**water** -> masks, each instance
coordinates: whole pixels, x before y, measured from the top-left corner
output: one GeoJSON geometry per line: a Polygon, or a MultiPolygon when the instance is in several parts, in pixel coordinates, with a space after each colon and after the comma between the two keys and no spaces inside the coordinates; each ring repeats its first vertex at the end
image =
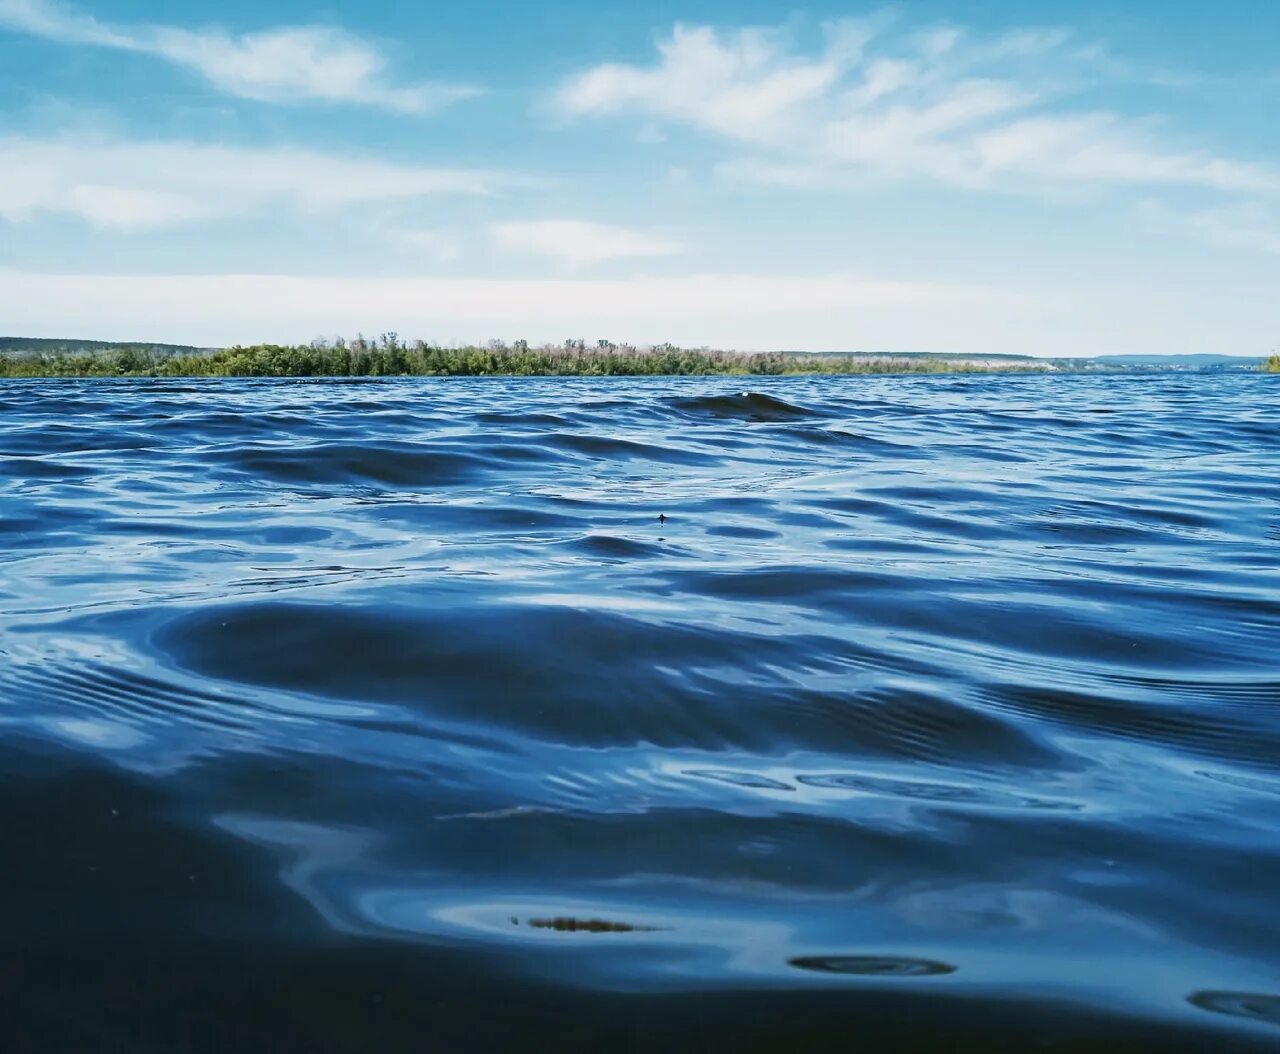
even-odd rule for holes
{"type": "Polygon", "coordinates": [[[7,838],[0,904],[0,1047],[6,1050],[321,1052],[517,1049],[856,1049],[1265,1050],[1280,1044],[1280,377],[1210,374],[781,379],[6,382],[0,393],[0,828],[7,838]]]}

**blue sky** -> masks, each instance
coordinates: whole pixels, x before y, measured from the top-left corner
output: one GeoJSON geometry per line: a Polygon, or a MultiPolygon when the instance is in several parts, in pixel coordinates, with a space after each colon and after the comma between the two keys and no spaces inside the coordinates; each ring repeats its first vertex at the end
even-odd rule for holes
{"type": "Polygon", "coordinates": [[[13,334],[222,343],[389,331],[435,340],[603,338],[738,347],[1074,354],[1207,351],[1261,355],[1280,340],[1280,3],[936,1],[882,5],[573,0],[455,4],[158,3],[0,0],[0,331],[13,334]]]}

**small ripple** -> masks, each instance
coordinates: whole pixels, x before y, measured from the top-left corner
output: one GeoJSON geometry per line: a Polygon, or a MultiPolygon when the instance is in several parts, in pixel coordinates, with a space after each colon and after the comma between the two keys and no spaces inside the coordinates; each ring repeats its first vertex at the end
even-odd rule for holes
{"type": "Polygon", "coordinates": [[[254,730],[254,713],[225,696],[171,685],[148,676],[94,662],[45,662],[38,663],[22,662],[9,664],[0,676],[0,681],[11,699],[29,699],[35,712],[54,713],[92,722],[83,728],[120,725],[166,727],[175,721],[223,733],[246,733],[254,730]]]}
{"type": "Polygon", "coordinates": [[[657,544],[618,536],[593,534],[588,536],[572,540],[565,545],[582,554],[606,559],[623,560],[650,558],[662,555],[664,551],[663,547],[657,544]]]}
{"type": "Polygon", "coordinates": [[[785,782],[755,773],[720,769],[684,769],[684,775],[750,789],[795,792],[795,787],[785,782]]]}
{"type": "Polygon", "coordinates": [[[1280,780],[1271,780],[1234,773],[1222,772],[1200,769],[1195,772],[1196,776],[1239,789],[1259,794],[1280,797],[1280,780]]]}
{"type": "Polygon", "coordinates": [[[549,446],[593,457],[614,460],[641,460],[663,463],[690,465],[715,465],[719,458],[675,444],[661,445],[648,443],[626,438],[574,433],[554,433],[544,437],[541,441],[549,446]]]}
{"type": "Polygon", "coordinates": [[[1256,719],[1225,710],[1182,712],[1143,703],[1134,699],[1116,699],[1097,694],[1013,685],[985,688],[983,698],[987,705],[1034,716],[1073,730],[1088,730],[1112,739],[1136,741],[1177,748],[1197,756],[1271,765],[1280,754],[1280,732],[1268,718],[1270,713],[1259,714],[1256,719]]]}
{"type": "Polygon", "coordinates": [[[241,447],[212,454],[210,460],[256,481],[300,485],[355,486],[372,484],[402,487],[433,487],[472,483],[489,471],[500,467],[499,463],[473,454],[454,451],[425,449],[406,443],[335,443],[283,448],[267,447],[241,447]]]}
{"type": "Polygon", "coordinates": [[[32,458],[0,458],[0,473],[21,480],[83,480],[95,474],[98,470],[91,466],[81,465],[46,459],[32,458]]]}
{"type": "Polygon", "coordinates": [[[876,955],[822,955],[797,957],[787,960],[791,966],[803,970],[846,975],[888,977],[912,977],[946,975],[956,972],[956,967],[941,961],[894,956],[876,955]]]}
{"type": "Polygon", "coordinates": [[[1077,811],[1082,807],[1076,803],[972,786],[866,775],[861,773],[828,773],[824,774],[799,774],[796,778],[801,785],[824,790],[849,791],[862,794],[896,797],[942,804],[1007,809],[1077,811]]]}
{"type": "Polygon", "coordinates": [[[1000,716],[959,705],[947,697],[917,689],[877,688],[854,694],[804,692],[788,700],[787,713],[795,726],[811,726],[813,739],[875,756],[928,762],[1018,764],[1032,768],[1062,765],[1062,757],[1038,739],[1031,731],[1000,716]]]}
{"type": "Polygon", "coordinates": [[[1280,1026],[1280,996],[1266,994],[1226,991],[1198,991],[1188,997],[1188,1002],[1204,1010],[1266,1024],[1280,1026]]]}
{"type": "MultiPolygon", "coordinates": [[[[324,697],[374,703],[394,702],[468,719],[536,731],[554,741],[608,743],[643,741],[674,746],[756,748],[767,743],[856,742],[911,756],[968,748],[1024,757],[1032,748],[1009,724],[923,697],[886,702],[795,690],[785,672],[795,665],[797,641],[610,610],[567,607],[574,599],[549,597],[544,604],[484,603],[436,594],[430,609],[394,605],[326,607],[312,603],[256,602],[198,610],[167,620],[150,638],[162,659],[201,676],[324,697]],[[619,664],[625,664],[628,676],[618,678],[619,664]]],[[[839,675],[849,660],[811,638],[805,658],[804,675],[839,675]]]]}

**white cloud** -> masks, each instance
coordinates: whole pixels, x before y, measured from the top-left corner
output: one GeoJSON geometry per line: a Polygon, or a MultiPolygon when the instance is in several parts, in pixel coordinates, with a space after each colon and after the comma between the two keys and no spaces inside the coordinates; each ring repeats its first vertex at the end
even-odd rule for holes
{"type": "Polygon", "coordinates": [[[980,135],[976,143],[983,169],[990,172],[1014,172],[1057,180],[1157,185],[1186,185],[1222,191],[1280,192],[1280,170],[1216,157],[1196,152],[1172,152],[1144,142],[1141,132],[1109,114],[1022,119],[980,135]]]}
{"type": "Polygon", "coordinates": [[[393,329],[403,334],[445,340],[482,340],[493,336],[561,341],[567,333],[648,342],[670,340],[727,347],[883,347],[952,348],[965,339],[975,346],[989,338],[964,333],[968,317],[1004,317],[1020,300],[1014,294],[972,286],[871,280],[854,275],[780,276],[708,274],[611,280],[323,277],[268,275],[69,275],[0,272],[0,315],[12,331],[35,336],[65,330],[123,339],[170,339],[197,344],[305,340],[316,334],[393,329]]]}
{"type": "Polygon", "coordinates": [[[439,194],[486,195],[505,187],[531,184],[535,181],[513,174],[402,165],[289,148],[254,149],[170,141],[137,142],[62,138],[46,139],[0,138],[0,218],[18,222],[46,214],[72,215],[103,229],[148,230],[250,213],[267,207],[319,212],[366,202],[405,200],[439,194]]]}
{"type": "Polygon", "coordinates": [[[546,220],[495,223],[489,226],[491,237],[504,250],[556,257],[571,265],[586,265],[622,258],[670,256],[683,252],[683,245],[650,234],[625,228],[572,219],[550,219],[546,220]]]}
{"type": "Polygon", "coordinates": [[[1252,355],[1263,350],[1257,334],[1274,332],[1278,312],[1267,275],[1236,284],[1228,297],[1170,277],[1148,276],[1137,286],[1083,277],[1074,284],[1003,283],[997,288],[967,284],[883,281],[843,273],[789,276],[714,274],[608,280],[330,277],[242,274],[39,274],[0,270],[0,315],[11,332],[34,336],[92,335],[105,339],[152,340],[199,344],[306,341],[318,333],[341,334],[394,330],[405,336],[459,343],[498,337],[560,342],[567,336],[757,349],[944,351],[967,354],[1018,353],[1047,355],[1219,351],[1252,355]]]}
{"type": "Polygon", "coordinates": [[[709,27],[676,26],[669,40],[658,44],[660,60],[654,69],[612,64],[593,68],[563,85],[557,98],[560,108],[570,115],[601,114],[630,111],[695,125],[740,140],[766,142],[785,136],[787,118],[801,105],[824,98],[856,60],[870,29],[851,23],[841,32],[833,35],[824,53],[811,61],[788,55],[781,32],[759,29],[743,29],[726,43],[709,27]]]}
{"type": "Polygon", "coordinates": [[[1280,255],[1280,212],[1260,202],[1252,201],[1199,210],[1179,211],[1156,201],[1147,201],[1140,204],[1138,211],[1139,218],[1149,229],[1162,234],[1174,234],[1214,245],[1280,255]]]}
{"type": "Polygon", "coordinates": [[[238,35],[215,29],[193,31],[166,25],[115,25],[103,22],[77,8],[47,0],[0,0],[0,26],[68,44],[88,45],[151,55],[195,72],[223,91],[245,98],[282,102],[314,100],[368,104],[406,113],[418,113],[477,93],[471,87],[431,84],[399,88],[386,82],[385,57],[368,42],[341,30],[322,26],[285,27],[238,35]]]}
{"type": "Polygon", "coordinates": [[[1065,31],[1019,30],[982,40],[951,26],[888,39],[869,21],[828,26],[825,45],[814,55],[799,54],[784,32],[754,28],[721,34],[709,27],[676,26],[650,66],[607,64],[590,69],[562,84],[555,98],[560,112],[572,117],[626,115],[700,128],[751,151],[724,166],[738,178],[790,186],[845,185],[855,178],[925,179],[962,187],[1053,193],[1085,185],[1179,185],[1218,191],[1280,193],[1280,168],[1221,157],[1203,149],[1171,146],[1154,134],[1149,123],[1113,113],[1072,109],[1066,104],[1080,64],[1096,62],[1096,49],[1075,45],[1065,31]]]}
{"type": "Polygon", "coordinates": [[[458,239],[450,233],[436,229],[380,223],[374,225],[370,235],[399,250],[412,258],[443,264],[452,262],[462,255],[463,249],[458,239]]]}

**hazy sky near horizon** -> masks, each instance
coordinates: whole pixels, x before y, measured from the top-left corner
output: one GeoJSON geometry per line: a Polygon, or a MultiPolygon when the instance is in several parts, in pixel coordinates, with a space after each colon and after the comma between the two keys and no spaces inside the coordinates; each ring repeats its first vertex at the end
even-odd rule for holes
{"type": "Polygon", "coordinates": [[[887,6],[815,1],[794,6],[758,1],[479,0],[469,4],[218,2],[0,0],[0,333],[217,344],[386,331],[438,341],[605,339],[734,347],[1075,354],[1213,352],[1262,355],[1280,342],[1280,8],[1275,1],[926,0],[887,6]]]}

